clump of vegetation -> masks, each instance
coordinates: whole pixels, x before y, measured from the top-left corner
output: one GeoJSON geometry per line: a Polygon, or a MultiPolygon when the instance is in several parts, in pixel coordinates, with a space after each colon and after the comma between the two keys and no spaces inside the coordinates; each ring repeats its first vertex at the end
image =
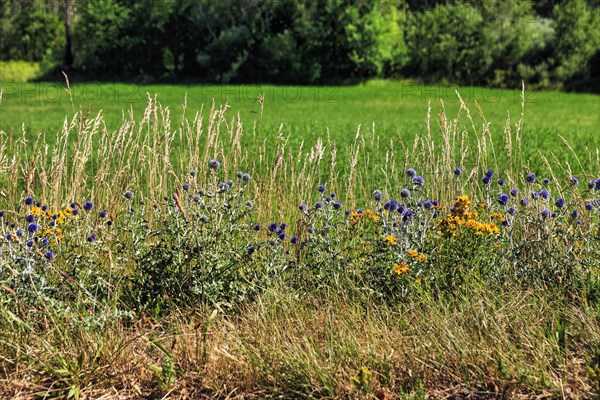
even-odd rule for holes
{"type": "Polygon", "coordinates": [[[59,146],[50,157],[41,139],[30,149],[25,140],[0,147],[0,171],[15,171],[3,180],[0,214],[0,360],[9,396],[21,390],[42,396],[80,397],[111,389],[131,397],[192,390],[196,396],[229,396],[233,387],[242,396],[275,396],[292,393],[331,398],[374,396],[379,398],[478,395],[561,395],[574,398],[593,398],[597,389],[597,350],[600,346],[597,306],[600,293],[600,160],[591,160],[587,170],[546,163],[547,169],[532,171],[509,144],[521,136],[505,129],[510,165],[499,168],[490,139],[483,134],[475,150],[460,147],[456,128],[460,115],[451,122],[441,115],[443,144],[438,150],[429,139],[417,139],[401,160],[391,156],[383,171],[385,184],[373,184],[373,170],[359,166],[358,145],[345,180],[336,173],[335,147],[326,152],[321,142],[307,152],[289,152],[281,135],[270,150],[248,155],[241,146],[242,125],[225,119],[226,109],[213,107],[207,123],[184,120],[172,131],[168,111],[152,100],[141,121],[126,120],[118,132],[99,131],[103,120],[77,114],[58,140],[59,146]],[[171,155],[173,141],[186,143],[187,152],[171,155]],[[467,156],[480,162],[468,166],[467,156]]]}

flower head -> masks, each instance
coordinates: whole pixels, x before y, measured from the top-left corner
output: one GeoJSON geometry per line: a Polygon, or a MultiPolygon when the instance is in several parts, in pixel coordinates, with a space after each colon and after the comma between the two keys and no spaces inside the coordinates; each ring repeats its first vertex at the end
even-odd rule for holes
{"type": "Polygon", "coordinates": [[[105,210],[103,210],[99,212],[99,217],[101,218],[105,218],[107,215],[107,211],[105,210]]]}
{"type": "Polygon", "coordinates": [[[51,251],[47,251],[45,254],[45,258],[49,260],[52,260],[54,257],[54,253],[51,251]]]}
{"type": "Polygon", "coordinates": [[[463,172],[461,168],[462,167],[456,166],[453,171],[454,175],[458,177],[458,176],[462,175],[463,172]]]}
{"type": "Polygon", "coordinates": [[[557,198],[555,202],[555,204],[558,208],[562,208],[561,209],[565,207],[565,200],[562,198],[557,198]]]}
{"type": "Polygon", "coordinates": [[[538,192],[538,193],[543,199],[548,200],[550,195],[548,191],[544,189],[543,189],[538,192]]]}
{"type": "Polygon", "coordinates": [[[34,223],[30,223],[27,228],[28,232],[33,233],[37,232],[38,228],[39,229],[38,225],[34,223]]]}
{"type": "Polygon", "coordinates": [[[578,178],[573,176],[569,180],[570,184],[574,186],[578,184],[579,182],[578,178]]]}
{"type": "Polygon", "coordinates": [[[497,182],[499,186],[503,186],[505,183],[504,179],[503,178],[499,178],[497,182]]]}
{"type": "Polygon", "coordinates": [[[535,175],[533,173],[529,173],[526,177],[526,181],[529,183],[534,183],[536,179],[535,175]]]}
{"type": "Polygon", "coordinates": [[[491,179],[493,177],[494,173],[494,171],[490,169],[489,169],[483,174],[486,176],[490,178],[491,179]]]}
{"type": "Polygon", "coordinates": [[[547,210],[545,209],[541,211],[540,215],[541,215],[543,219],[547,219],[550,215],[550,212],[547,210]]]}
{"type": "Polygon", "coordinates": [[[482,183],[486,185],[490,184],[491,180],[491,177],[487,175],[484,175],[482,178],[482,183]]]}
{"type": "Polygon", "coordinates": [[[124,192],[124,197],[129,200],[131,200],[134,194],[133,191],[129,190],[128,190],[124,192]]]}
{"type": "Polygon", "coordinates": [[[418,186],[424,186],[425,182],[424,178],[422,176],[418,175],[419,176],[415,176],[412,180],[413,184],[417,185],[418,186]]]}
{"type": "Polygon", "coordinates": [[[318,186],[317,189],[320,193],[324,193],[326,190],[326,186],[322,184],[318,186]]]}
{"type": "Polygon", "coordinates": [[[544,178],[543,180],[543,184],[546,185],[548,185],[550,183],[550,179],[548,178],[544,178]]]}
{"type": "Polygon", "coordinates": [[[219,161],[215,159],[211,159],[208,163],[209,168],[213,170],[215,170],[219,169],[221,164],[220,163],[219,161]]]}
{"type": "Polygon", "coordinates": [[[272,232],[274,232],[278,230],[278,225],[275,223],[273,222],[269,224],[268,229],[272,232]]]}
{"type": "Polygon", "coordinates": [[[26,219],[26,221],[30,223],[35,221],[35,219],[34,215],[30,214],[28,214],[25,219],[26,219]]]}
{"type": "Polygon", "coordinates": [[[85,201],[83,206],[84,210],[89,211],[91,211],[94,207],[93,203],[89,201],[85,201]]]}
{"type": "Polygon", "coordinates": [[[378,202],[382,200],[382,192],[379,190],[374,190],[373,192],[373,196],[376,201],[378,202]]]}
{"type": "Polygon", "coordinates": [[[594,209],[594,204],[590,202],[587,202],[585,206],[586,210],[591,211],[594,209]]]}
{"type": "Polygon", "coordinates": [[[298,244],[298,237],[296,236],[292,236],[292,238],[290,240],[291,243],[294,244],[298,244]]]}
{"type": "Polygon", "coordinates": [[[414,168],[410,168],[406,170],[406,175],[411,178],[414,178],[416,175],[416,170],[414,168]]]}
{"type": "Polygon", "coordinates": [[[410,196],[411,194],[409,189],[408,189],[405,188],[400,191],[400,196],[403,198],[410,198],[410,196]]]}
{"type": "Polygon", "coordinates": [[[186,182],[182,184],[182,189],[187,192],[188,191],[189,191],[191,187],[190,183],[186,182]]]}
{"type": "Polygon", "coordinates": [[[32,197],[29,196],[24,198],[24,203],[29,206],[33,205],[34,201],[32,197]]]}
{"type": "Polygon", "coordinates": [[[576,210],[572,210],[570,214],[570,215],[572,219],[576,219],[579,218],[580,215],[578,211],[576,210]]]}
{"type": "Polygon", "coordinates": [[[520,191],[516,188],[512,188],[514,189],[511,189],[510,194],[511,196],[516,197],[518,196],[519,192],[520,191]]]}
{"type": "Polygon", "coordinates": [[[503,193],[501,193],[498,197],[498,203],[503,206],[507,205],[509,200],[509,196],[503,193]]]}

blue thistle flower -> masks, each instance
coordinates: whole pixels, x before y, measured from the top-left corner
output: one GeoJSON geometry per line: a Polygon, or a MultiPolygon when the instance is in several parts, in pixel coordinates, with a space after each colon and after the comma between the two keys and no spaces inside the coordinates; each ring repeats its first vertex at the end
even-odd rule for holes
{"type": "Polygon", "coordinates": [[[342,201],[338,200],[337,200],[333,202],[333,207],[336,211],[337,210],[341,209],[343,204],[342,201]]]}
{"type": "Polygon", "coordinates": [[[550,179],[548,178],[544,178],[543,180],[543,184],[547,186],[550,182],[550,179]]]}
{"type": "Polygon", "coordinates": [[[254,253],[255,250],[254,247],[248,247],[247,249],[247,253],[250,255],[254,253]]]}
{"type": "Polygon", "coordinates": [[[569,179],[570,184],[574,186],[577,185],[578,185],[579,181],[577,177],[574,176],[569,179]]]}
{"type": "Polygon", "coordinates": [[[54,253],[51,251],[49,251],[45,253],[45,258],[49,260],[52,260],[54,257],[54,253]]]}
{"type": "Polygon", "coordinates": [[[376,201],[379,202],[382,200],[382,192],[379,190],[374,190],[373,192],[373,196],[376,201]]]}
{"type": "Polygon", "coordinates": [[[285,240],[286,236],[285,232],[280,232],[278,236],[280,240],[285,240]]]}
{"type": "Polygon", "coordinates": [[[79,212],[80,211],[76,208],[72,210],[72,214],[73,216],[77,216],[79,212]]]}
{"type": "Polygon", "coordinates": [[[334,192],[333,191],[330,195],[331,198],[334,199],[336,198],[336,193],[334,192]]]}
{"type": "Polygon", "coordinates": [[[309,234],[313,234],[314,232],[314,228],[310,227],[307,229],[307,231],[309,234]]]}
{"type": "Polygon", "coordinates": [[[429,209],[433,208],[433,204],[432,201],[428,200],[425,200],[423,203],[423,207],[428,210],[431,210],[429,209]]]}
{"type": "Polygon", "coordinates": [[[483,174],[486,176],[490,178],[491,179],[493,177],[494,173],[494,171],[490,169],[489,169],[483,174]]]}
{"type": "Polygon", "coordinates": [[[26,219],[27,222],[31,223],[35,221],[35,216],[31,214],[28,214],[25,219],[26,219]]]}
{"type": "Polygon", "coordinates": [[[39,248],[43,248],[49,245],[49,240],[46,238],[42,238],[41,241],[41,247],[39,248]]]}
{"type": "Polygon", "coordinates": [[[298,240],[297,236],[292,236],[292,238],[290,240],[291,243],[294,244],[298,244],[298,240]]]}
{"type": "Polygon", "coordinates": [[[12,234],[8,233],[5,235],[6,240],[10,241],[12,238],[12,234]]]}
{"type": "Polygon", "coordinates": [[[413,184],[417,185],[418,186],[424,186],[425,182],[424,178],[423,177],[419,175],[420,176],[415,176],[412,180],[413,184]]]}
{"type": "Polygon", "coordinates": [[[269,224],[268,229],[272,232],[273,232],[277,231],[278,227],[276,223],[273,222],[269,224]]]}
{"type": "Polygon", "coordinates": [[[344,211],[344,213],[347,217],[348,216],[351,214],[351,211],[347,209],[347,210],[344,211]]]}
{"type": "Polygon", "coordinates": [[[364,210],[362,209],[358,209],[357,212],[359,214],[364,214],[364,210]]]}
{"type": "Polygon", "coordinates": [[[410,210],[406,210],[404,213],[402,218],[403,222],[408,223],[409,223],[413,220],[414,214],[414,212],[410,210]]]}
{"type": "Polygon", "coordinates": [[[95,233],[93,233],[88,236],[87,241],[91,243],[95,241],[97,237],[95,233]]]}
{"type": "Polygon", "coordinates": [[[498,203],[503,206],[507,205],[509,200],[509,196],[503,193],[500,193],[498,197],[498,203]]]}
{"type": "Polygon", "coordinates": [[[486,185],[490,184],[491,180],[491,177],[487,176],[489,175],[484,175],[482,178],[482,182],[485,186],[486,185]]]}
{"type": "Polygon", "coordinates": [[[182,184],[182,189],[187,192],[188,191],[189,191],[191,187],[190,183],[186,182],[182,184]]]}
{"type": "Polygon", "coordinates": [[[548,191],[544,189],[543,189],[538,192],[538,193],[543,199],[548,200],[550,195],[548,191]]]}
{"type": "Polygon", "coordinates": [[[219,169],[221,164],[220,163],[219,161],[215,159],[211,159],[208,163],[209,168],[213,170],[215,170],[219,169]]]}
{"type": "Polygon", "coordinates": [[[43,204],[41,208],[44,212],[48,210],[48,205],[44,204],[43,204]]]}
{"type": "Polygon", "coordinates": [[[0,210],[0,218],[3,218],[5,214],[5,211],[4,210],[0,210]]]}
{"type": "Polygon", "coordinates": [[[517,188],[513,188],[512,190],[511,188],[510,195],[513,197],[517,197],[519,193],[519,190],[517,188]]]}
{"type": "Polygon", "coordinates": [[[317,209],[317,210],[322,208],[323,207],[323,203],[319,201],[318,200],[315,204],[314,208],[317,209]]]}
{"type": "Polygon", "coordinates": [[[33,240],[28,240],[26,243],[27,247],[33,247],[34,243],[33,240]]]}
{"type": "Polygon", "coordinates": [[[572,219],[576,219],[579,218],[580,215],[578,211],[576,210],[572,210],[570,214],[570,215],[572,219]]]}
{"type": "Polygon", "coordinates": [[[555,204],[558,208],[562,208],[561,209],[565,207],[565,200],[562,198],[557,198],[555,202],[555,204]]]}
{"type": "Polygon", "coordinates": [[[260,226],[259,224],[255,224],[253,227],[254,230],[256,231],[260,231],[260,226]]]}
{"type": "Polygon", "coordinates": [[[528,205],[529,201],[529,199],[525,197],[523,198],[521,198],[520,201],[521,206],[526,207],[528,205]]]}
{"type": "Polygon", "coordinates": [[[94,207],[93,203],[89,201],[85,201],[83,207],[85,211],[91,211],[94,207]]]}
{"type": "Polygon", "coordinates": [[[29,206],[33,205],[34,201],[32,197],[29,196],[24,198],[24,203],[28,206],[29,206]]]}
{"type": "Polygon", "coordinates": [[[594,204],[590,202],[586,203],[585,207],[587,211],[592,211],[594,208],[594,204]]]}
{"type": "Polygon", "coordinates": [[[547,219],[550,215],[550,212],[547,210],[545,209],[541,211],[540,215],[541,215],[543,219],[547,219]]]}
{"type": "Polygon", "coordinates": [[[384,204],[384,209],[389,211],[392,212],[397,210],[399,205],[397,201],[393,199],[391,199],[384,204]]]}
{"type": "Polygon", "coordinates": [[[15,233],[17,237],[22,237],[24,234],[24,230],[22,228],[18,228],[15,233]]]}
{"type": "Polygon", "coordinates": [[[107,215],[107,211],[105,210],[99,212],[99,217],[101,218],[105,218],[107,215]]]}
{"type": "Polygon", "coordinates": [[[454,175],[457,177],[461,175],[462,175],[463,172],[461,168],[462,167],[456,166],[453,171],[454,175]]]}
{"type": "Polygon", "coordinates": [[[251,179],[251,175],[247,173],[243,173],[241,177],[242,181],[246,183],[248,183],[251,179]]]}
{"type": "Polygon", "coordinates": [[[317,189],[320,193],[324,193],[326,190],[326,186],[322,184],[318,186],[317,189]]]}
{"type": "Polygon", "coordinates": [[[124,192],[124,197],[129,200],[131,200],[134,195],[133,191],[129,190],[128,190],[124,192]]]}
{"type": "Polygon", "coordinates": [[[304,212],[307,210],[307,205],[305,204],[300,204],[299,207],[300,210],[304,212]]]}
{"type": "Polygon", "coordinates": [[[49,225],[52,229],[53,228],[56,226],[56,222],[57,221],[54,220],[50,221],[49,225]]]}
{"type": "Polygon", "coordinates": [[[535,175],[532,173],[528,173],[526,177],[526,181],[529,183],[534,183],[536,179],[535,175]]]}
{"type": "Polygon", "coordinates": [[[37,224],[35,223],[30,223],[27,228],[28,232],[33,233],[37,232],[37,231],[39,228],[37,224]]]}
{"type": "Polygon", "coordinates": [[[538,199],[539,197],[539,193],[534,191],[531,195],[534,200],[538,199]]]}
{"type": "Polygon", "coordinates": [[[405,188],[400,191],[400,196],[403,198],[410,198],[411,194],[409,189],[405,188]]]}
{"type": "Polygon", "coordinates": [[[280,227],[281,230],[285,230],[287,228],[287,224],[283,223],[281,223],[279,227],[280,227]]]}
{"type": "Polygon", "coordinates": [[[512,215],[516,214],[516,209],[514,207],[510,207],[507,211],[508,211],[508,213],[512,215]]]}
{"type": "Polygon", "coordinates": [[[406,170],[406,175],[411,178],[414,178],[416,175],[416,170],[414,168],[410,168],[406,170]]]}
{"type": "Polygon", "coordinates": [[[499,178],[497,182],[499,186],[503,186],[505,183],[504,179],[503,178],[499,178]]]}
{"type": "Polygon", "coordinates": [[[595,188],[596,182],[595,180],[592,180],[588,181],[588,190],[589,188],[591,190],[595,188]]]}
{"type": "Polygon", "coordinates": [[[326,204],[327,203],[330,203],[332,200],[333,199],[329,196],[328,195],[325,199],[326,204]]]}

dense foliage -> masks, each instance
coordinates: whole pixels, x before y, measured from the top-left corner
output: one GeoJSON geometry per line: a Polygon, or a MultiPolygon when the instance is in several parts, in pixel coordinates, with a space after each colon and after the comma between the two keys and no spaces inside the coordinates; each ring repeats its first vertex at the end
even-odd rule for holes
{"type": "Polygon", "coordinates": [[[55,2],[2,0],[0,4],[3,40],[0,46],[0,59],[44,61],[46,66],[62,64],[95,78],[190,79],[212,82],[276,82],[313,84],[354,81],[372,77],[412,77],[429,81],[476,85],[516,86],[524,79],[530,86],[593,90],[598,88],[598,63],[600,51],[600,20],[597,0],[564,0],[551,3],[514,0],[448,1],[417,2],[398,0],[389,1],[339,0],[246,0],[242,1],[142,0],[59,1],[55,2]],[[69,9],[72,16],[72,45],[67,45],[64,20],[69,9]],[[67,46],[72,52],[73,60],[65,56],[67,46]]]}

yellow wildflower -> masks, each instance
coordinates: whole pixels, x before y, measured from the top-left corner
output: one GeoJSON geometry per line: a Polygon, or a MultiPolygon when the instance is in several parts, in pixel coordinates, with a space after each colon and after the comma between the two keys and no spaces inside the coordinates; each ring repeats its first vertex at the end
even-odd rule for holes
{"type": "Polygon", "coordinates": [[[414,258],[418,257],[419,253],[417,250],[410,250],[407,252],[407,256],[414,258]]]}
{"type": "Polygon", "coordinates": [[[397,240],[395,236],[391,235],[389,235],[385,237],[384,240],[385,241],[391,246],[395,245],[397,240]]]}
{"type": "Polygon", "coordinates": [[[396,273],[399,276],[410,271],[410,268],[403,262],[398,263],[400,264],[394,264],[394,270],[396,273]]]}

